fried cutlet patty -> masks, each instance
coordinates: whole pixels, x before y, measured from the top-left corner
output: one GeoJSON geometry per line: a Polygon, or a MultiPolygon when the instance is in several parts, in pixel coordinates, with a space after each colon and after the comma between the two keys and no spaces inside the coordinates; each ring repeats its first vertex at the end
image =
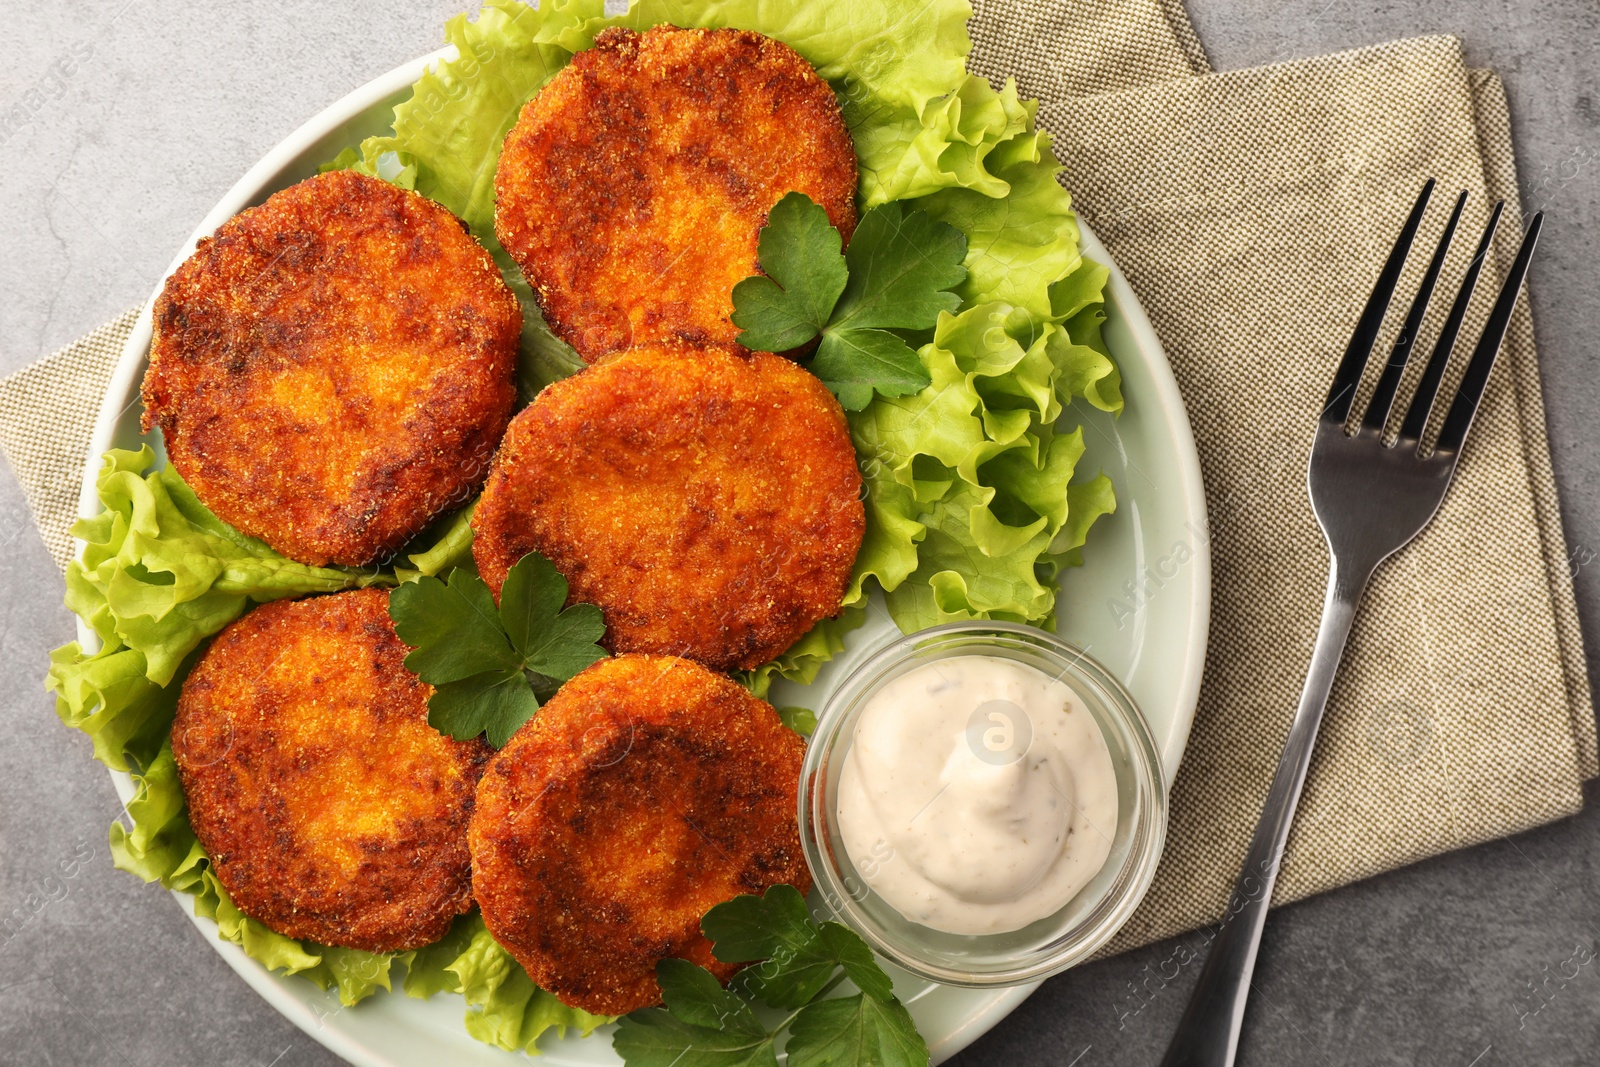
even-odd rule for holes
{"type": "Polygon", "coordinates": [[[481,481],[515,401],[514,375],[522,320],[520,306],[489,255],[448,211],[418,194],[346,170],[304,180],[224,224],[171,276],[155,306],[151,364],[143,382],[144,430],[159,425],[173,467],[219,517],[302,563],[362,565],[398,548],[442,510],[462,504],[481,481]]]}
{"type": "Polygon", "coordinates": [[[751,31],[657,28],[642,34],[620,28],[605,29],[533,98],[506,139],[496,174],[496,234],[535,289],[549,325],[587,360],[649,341],[734,342],[740,330],[731,323],[733,285],[757,272],[757,236],[771,208],[789,191],[802,192],[824,208],[847,241],[855,225],[856,162],[854,147],[832,91],[806,60],[786,45],[751,31]]]}
{"type": "Polygon", "coordinates": [[[455,742],[428,725],[426,702],[433,689],[402,666],[407,651],[387,614],[388,592],[368,589],[258,607],[220,633],[183,684],[171,742],[192,825],[221,883],[240,910],[286,936],[372,951],[400,951],[436,942],[472,903],[467,831],[477,781],[492,751],[482,741],[455,742]]]}
{"type": "Polygon", "coordinates": [[[699,925],[704,913],[719,902],[786,883],[808,892],[810,881],[798,837],[797,790],[804,745],[767,704],[705,667],[676,657],[628,655],[598,662],[571,680],[494,756],[480,783],[470,830],[474,887],[487,927],[536,982],[569,1005],[600,1014],[620,1014],[661,1001],[655,966],[662,958],[681,957],[708,968],[725,982],[737,967],[716,961],[699,925]]]}
{"type": "Polygon", "coordinates": [[[572,600],[596,604],[604,614],[613,651],[680,654],[719,669],[754,667],[783,652],[819,620],[837,614],[865,530],[861,478],[843,411],[818,378],[783,357],[725,347],[687,350],[651,345],[617,355],[548,387],[512,421],[474,515],[474,555],[482,575],[497,596],[509,568],[532,549],[541,552],[568,579],[572,600]]]}

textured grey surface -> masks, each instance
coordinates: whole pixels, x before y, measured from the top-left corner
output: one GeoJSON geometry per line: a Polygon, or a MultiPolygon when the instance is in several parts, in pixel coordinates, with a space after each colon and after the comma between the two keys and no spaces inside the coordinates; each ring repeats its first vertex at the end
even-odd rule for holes
{"type": "MultiPolygon", "coordinates": [[[[273,0],[259,4],[111,2],[90,13],[33,0],[6,6],[14,59],[0,71],[0,116],[28,111],[26,126],[0,118],[0,293],[0,374],[22,367],[144,298],[181,240],[243,170],[307,117],[369,78],[437,45],[440,25],[462,0],[415,0],[402,8],[273,0]]],[[[0,842],[0,1028],[0,1064],[153,1064],[330,1065],[340,1062],[282,1019],[236,977],[164,894],[110,868],[104,831],[119,805],[86,740],[59,728],[38,682],[48,650],[73,636],[59,577],[31,529],[20,491],[8,476],[0,480],[0,842]]],[[[1590,1064],[1600,1055],[1600,814],[1592,808],[1573,820],[1422,864],[1273,913],[1265,941],[1241,1061],[1245,1064],[1590,1064]]],[[[1532,282],[1557,473],[1571,547],[1580,562],[1600,554],[1600,446],[1591,430],[1600,401],[1592,342],[1600,328],[1595,246],[1600,236],[1600,11],[1588,0],[1487,4],[1465,0],[1190,0],[1198,31],[1217,69],[1231,69],[1436,31],[1460,34],[1473,64],[1495,67],[1508,83],[1526,206],[1551,212],[1532,282]]],[[[964,1065],[1155,1064],[1197,969],[1176,966],[1181,940],[1084,967],[1048,983],[1009,1020],[958,1059],[964,1065]]],[[[1587,637],[1600,640],[1600,588],[1587,565],[1576,576],[1587,637]]]]}

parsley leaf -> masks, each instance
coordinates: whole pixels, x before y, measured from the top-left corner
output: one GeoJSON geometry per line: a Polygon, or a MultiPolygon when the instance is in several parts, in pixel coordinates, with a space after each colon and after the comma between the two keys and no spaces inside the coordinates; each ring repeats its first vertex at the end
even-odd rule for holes
{"type": "Polygon", "coordinates": [[[630,1067],[746,1067],[776,1067],[775,1033],[767,1031],[746,1001],[724,989],[718,980],[703,968],[682,959],[663,959],[656,969],[666,1008],[636,1011],[622,1018],[612,1046],[630,1067]]]}
{"type": "Polygon", "coordinates": [[[595,605],[579,604],[564,609],[569,585],[550,562],[537,553],[528,553],[511,569],[503,586],[498,609],[486,584],[476,575],[458,566],[445,581],[425,575],[392,591],[388,608],[399,638],[413,648],[404,665],[436,689],[429,701],[429,721],[436,729],[462,741],[486,733],[490,744],[500,748],[541,706],[533,688],[568,679],[606,654],[596,643],[604,633],[603,615],[595,605]]]}
{"type": "Polygon", "coordinates": [[[776,709],[785,726],[802,736],[808,738],[814,733],[817,724],[815,711],[801,706],[784,706],[776,709]]]}
{"type": "Polygon", "coordinates": [[[447,582],[425,577],[403,584],[391,592],[390,612],[400,638],[415,649],[405,658],[405,666],[431,684],[438,685],[459,681],[484,671],[521,669],[522,664],[505,631],[487,585],[474,574],[459,568],[452,571],[447,582]]]}
{"type": "Polygon", "coordinates": [[[568,595],[568,582],[545,557],[535,552],[524,556],[508,574],[501,593],[500,613],[512,645],[520,651],[525,668],[549,678],[566,680],[607,654],[595,644],[604,634],[605,626],[601,610],[596,605],[581,603],[562,610],[568,595]]]}
{"type": "Polygon", "coordinates": [[[914,208],[908,211],[900,201],[873,208],[861,218],[846,256],[850,279],[829,323],[841,329],[879,328],[932,329],[940,312],[956,313],[962,300],[950,290],[968,276],[963,262],[967,249],[967,238],[958,229],[914,208]]]}
{"type": "Polygon", "coordinates": [[[840,1067],[869,1064],[873,1067],[927,1067],[930,1055],[905,1006],[898,1000],[885,1001],[862,993],[847,997],[817,1001],[800,1011],[793,1020],[786,1049],[789,1067],[840,1067]]]}
{"type": "Polygon", "coordinates": [[[464,679],[438,685],[429,701],[429,723],[442,733],[464,741],[485,732],[491,744],[498,748],[503,746],[513,733],[536,713],[541,705],[522,670],[495,670],[472,675],[464,679]]]}
{"type": "Polygon", "coordinates": [[[894,999],[891,980],[877,963],[870,949],[860,936],[837,922],[824,922],[820,928],[820,938],[825,949],[839,963],[847,977],[864,993],[881,1001],[888,1002],[894,999]]]}
{"type": "Polygon", "coordinates": [[[773,885],[763,896],[741,895],[715,906],[706,913],[701,924],[703,933],[713,941],[714,956],[724,962],[743,962],[791,954],[817,939],[804,899],[795,887],[790,885],[773,885]]]}
{"type": "Polygon", "coordinates": [[[773,1047],[775,1035],[764,1032],[759,1036],[728,1030],[718,1030],[685,1023],[666,1010],[652,1008],[635,1011],[621,1018],[613,1038],[613,1048],[627,1067],[777,1067],[778,1062],[773,1047]]]}
{"type": "Polygon", "coordinates": [[[664,959],[656,970],[666,1007],[637,1010],[621,1019],[612,1045],[628,1067],[774,1067],[776,1039],[787,1030],[786,1054],[793,1067],[928,1067],[929,1053],[905,1006],[893,995],[892,984],[860,937],[837,922],[813,923],[801,894],[791,885],[772,886],[763,897],[741,896],[712,908],[702,920],[702,931],[713,940],[713,955],[726,962],[763,961],[741,971],[726,990],[709,971],[681,959],[664,959]],[[795,1011],[769,1032],[749,1003],[752,998],[795,1011]],[[833,999],[828,995],[848,977],[862,992],[833,999]]]}
{"type": "Polygon", "coordinates": [[[735,980],[739,987],[775,1007],[796,1008],[810,1001],[840,967],[859,989],[881,1000],[893,999],[892,982],[877,963],[865,942],[854,932],[836,922],[813,923],[800,893],[792,885],[772,886],[763,897],[743,895],[712,908],[702,920],[702,930],[713,942],[713,956],[724,962],[765,961],[741,972],[735,980]]]}
{"type": "Polygon", "coordinates": [[[767,1032],[747,1002],[728,990],[708,971],[686,960],[678,959],[664,959],[658,964],[657,975],[668,1010],[678,1018],[693,1025],[716,1029],[720,1028],[751,1035],[767,1036],[767,1032]]]}
{"type": "Polygon", "coordinates": [[[735,980],[741,989],[772,1006],[792,1009],[808,1003],[827,983],[838,969],[838,961],[828,950],[811,920],[803,898],[793,886],[780,885],[769,888],[764,897],[741,895],[710,909],[702,920],[702,930],[713,942],[713,956],[724,962],[764,961],[741,972],[735,980]]]}
{"type": "Polygon", "coordinates": [[[966,238],[957,228],[894,201],[863,214],[847,251],[841,256],[842,237],[830,224],[825,210],[801,193],[791,192],[774,206],[758,240],[758,257],[764,274],[745,279],[733,288],[733,322],[742,328],[738,343],[760,351],[789,351],[821,335],[811,367],[848,410],[862,410],[875,394],[889,397],[911,395],[929,386],[932,379],[917,353],[895,330],[923,330],[935,327],[940,312],[956,312],[961,298],[949,290],[965,279],[966,238]]]}
{"type": "Polygon", "coordinates": [[[769,212],[768,220],[758,236],[758,260],[765,273],[742,280],[733,289],[734,308],[733,321],[745,331],[737,340],[746,347],[766,351],[787,351],[808,342],[822,332],[847,285],[848,270],[840,232],[830,224],[825,209],[800,192],[787,193],[769,212]]]}

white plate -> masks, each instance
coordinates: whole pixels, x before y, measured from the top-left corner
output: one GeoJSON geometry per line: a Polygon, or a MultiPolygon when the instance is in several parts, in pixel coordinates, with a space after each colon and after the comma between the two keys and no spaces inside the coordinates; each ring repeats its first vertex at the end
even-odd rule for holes
{"type": "MultiPolygon", "coordinates": [[[[1122,372],[1128,410],[1117,420],[1087,409],[1074,415],[1087,424],[1084,472],[1103,469],[1114,481],[1119,508],[1094,526],[1087,549],[1089,564],[1062,575],[1061,635],[1084,647],[1124,681],[1144,712],[1162,755],[1168,783],[1178,767],[1192,720],[1206,647],[1210,580],[1204,499],[1197,457],[1186,413],[1156,336],[1121,272],[1111,266],[1105,339],[1122,372]]],[[[510,1063],[514,1057],[472,1040],[464,1031],[460,997],[442,995],[427,1001],[381,993],[353,1009],[341,1010],[335,997],[300,979],[274,976],[235,945],[217,939],[211,920],[193,919],[223,958],[273,1006],[325,1046],[361,1067],[400,1067],[439,1063],[492,1065],[510,1063]]],[[[371,134],[388,132],[393,108],[432,62],[454,54],[450,48],[410,62],[352,92],[302,126],[247,172],[207,216],[168,269],[176,269],[198,241],[241,210],[314,173],[317,165],[371,134]]],[[[955,1054],[1008,1014],[1038,986],[982,990],[935,986],[899,973],[896,984],[938,1062],[955,1054]]],[[[139,389],[150,344],[153,295],[116,365],[91,441],[80,500],[80,515],[99,512],[95,483],[102,453],[113,447],[138,447],[139,389]]],[[[781,701],[819,707],[821,698],[892,623],[878,610],[813,686],[774,694],[781,701]]],[[[549,1065],[618,1063],[604,1031],[588,1040],[546,1038],[540,1043],[549,1065]]],[[[1084,253],[1101,263],[1111,262],[1099,242],[1084,229],[1084,253]]],[[[134,791],[127,774],[112,774],[124,802],[134,791]]],[[[92,648],[93,634],[79,623],[79,641],[92,648]]],[[[191,898],[175,893],[185,912],[192,915],[191,898]]]]}

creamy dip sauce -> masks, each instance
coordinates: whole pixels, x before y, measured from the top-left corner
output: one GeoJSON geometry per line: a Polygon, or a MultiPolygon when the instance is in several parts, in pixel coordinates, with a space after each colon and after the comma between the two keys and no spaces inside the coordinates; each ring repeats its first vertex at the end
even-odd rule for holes
{"type": "Polygon", "coordinates": [[[1014,931],[1062,909],[1104,865],[1118,817],[1116,773],[1099,727],[1068,685],[1024,663],[992,656],[968,655],[934,661],[904,674],[879,690],[863,708],[841,776],[836,806],[840,831],[852,865],[867,884],[906,919],[951,934],[981,934],[1014,931]]]}

